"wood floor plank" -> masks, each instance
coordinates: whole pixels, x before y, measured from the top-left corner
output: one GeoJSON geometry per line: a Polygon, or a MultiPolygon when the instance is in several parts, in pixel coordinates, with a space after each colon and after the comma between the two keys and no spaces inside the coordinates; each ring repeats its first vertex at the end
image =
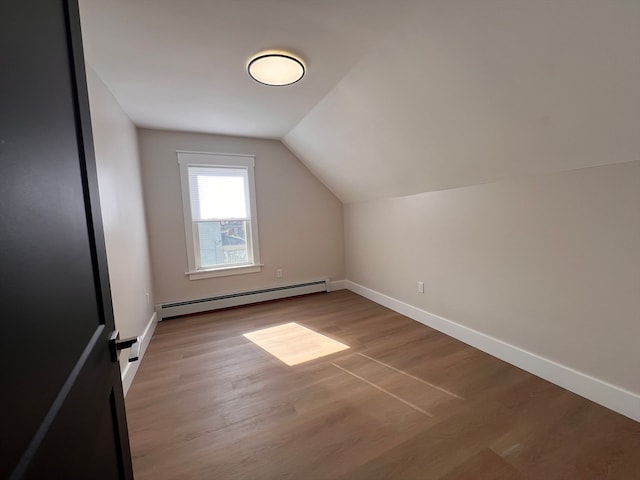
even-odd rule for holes
{"type": "Polygon", "coordinates": [[[159,324],[126,400],[135,475],[138,480],[189,479],[345,479],[538,479],[640,479],[640,424],[617,414],[348,291],[337,291],[169,320],[159,324]],[[242,334],[293,322],[345,344],[351,348],[290,367],[249,340],[242,334]]]}
{"type": "Polygon", "coordinates": [[[487,448],[482,450],[472,457],[441,478],[440,480],[477,480],[481,479],[502,480],[523,480],[525,477],[501,457],[491,450],[487,448]]]}

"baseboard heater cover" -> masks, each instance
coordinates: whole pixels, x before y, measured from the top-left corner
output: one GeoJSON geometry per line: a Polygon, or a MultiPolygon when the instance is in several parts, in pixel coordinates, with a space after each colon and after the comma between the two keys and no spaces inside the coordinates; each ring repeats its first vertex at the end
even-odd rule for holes
{"type": "Polygon", "coordinates": [[[213,297],[184,301],[160,304],[155,307],[160,320],[183,315],[202,312],[224,308],[232,307],[308,294],[313,293],[329,291],[330,284],[328,280],[321,280],[296,284],[228,294],[213,297]]]}

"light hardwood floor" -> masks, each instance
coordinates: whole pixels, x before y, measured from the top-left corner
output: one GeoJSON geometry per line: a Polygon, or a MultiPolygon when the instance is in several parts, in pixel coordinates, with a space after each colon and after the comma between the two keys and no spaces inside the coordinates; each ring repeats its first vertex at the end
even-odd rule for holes
{"type": "MultiPolygon", "coordinates": [[[[640,479],[640,424],[626,418],[350,292],[338,291],[170,320],[160,323],[126,400],[133,460],[136,479],[236,479],[259,480],[284,479],[448,479],[640,479]],[[292,321],[349,346],[346,350],[290,367],[247,339],[243,334],[292,321]]],[[[300,349],[311,348],[299,340],[300,349]]]]}

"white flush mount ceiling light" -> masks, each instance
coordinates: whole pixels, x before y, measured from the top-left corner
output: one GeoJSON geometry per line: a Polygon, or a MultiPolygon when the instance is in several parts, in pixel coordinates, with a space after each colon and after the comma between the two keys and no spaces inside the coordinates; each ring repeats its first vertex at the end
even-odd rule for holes
{"type": "Polygon", "coordinates": [[[251,59],[247,67],[249,75],[255,80],[260,83],[271,86],[283,86],[290,85],[299,81],[305,75],[305,67],[302,60],[291,54],[286,52],[273,52],[262,52],[251,59]]]}

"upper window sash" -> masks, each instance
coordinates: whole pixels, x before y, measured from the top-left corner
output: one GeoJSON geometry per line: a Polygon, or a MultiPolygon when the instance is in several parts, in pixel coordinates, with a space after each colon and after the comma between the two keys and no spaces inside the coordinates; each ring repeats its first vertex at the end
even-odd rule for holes
{"type": "Polygon", "coordinates": [[[189,184],[191,215],[193,221],[220,220],[237,220],[250,218],[250,192],[247,167],[238,167],[196,166],[188,164],[189,184]]]}

